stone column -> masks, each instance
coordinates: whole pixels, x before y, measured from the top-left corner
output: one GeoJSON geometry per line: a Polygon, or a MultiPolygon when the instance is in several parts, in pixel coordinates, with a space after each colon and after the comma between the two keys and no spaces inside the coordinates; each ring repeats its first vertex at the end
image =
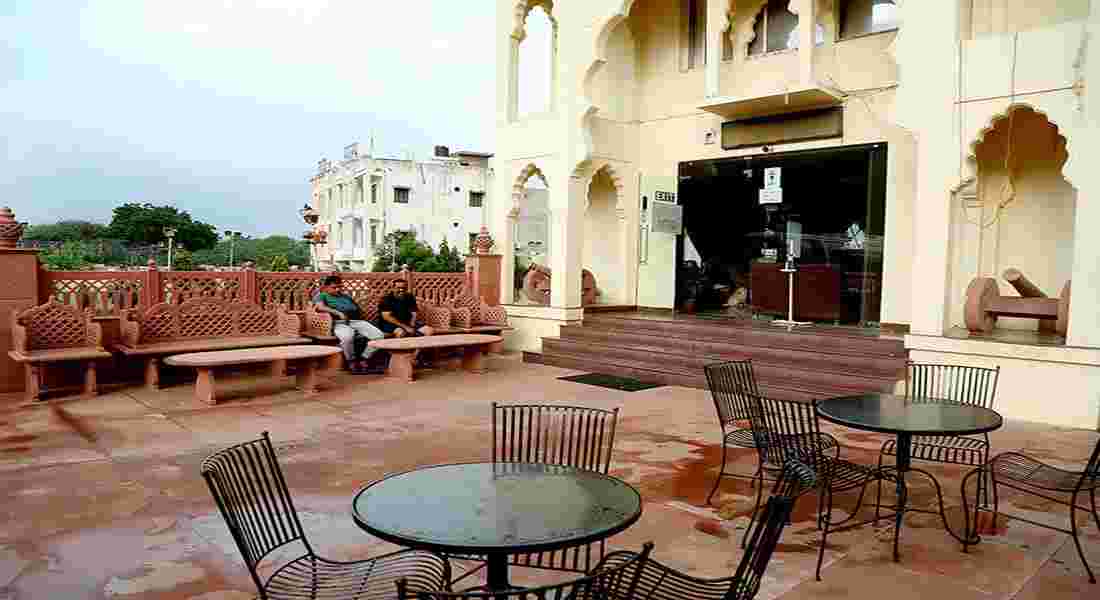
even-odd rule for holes
{"type": "MultiPolygon", "coordinates": [[[[1079,131],[1077,139],[1070,139],[1071,151],[1076,153],[1076,158],[1071,158],[1066,175],[1076,185],[1078,192],[1075,208],[1074,253],[1067,338],[1067,345],[1076,346],[1100,347],[1100,243],[1100,238],[1092,234],[1100,220],[1100,174],[1092,166],[1093,158],[1100,149],[1100,91],[1094,86],[1084,86],[1082,102],[1083,126],[1079,131]]],[[[1088,21],[1090,41],[1083,61],[1085,65],[1084,81],[1100,82],[1100,0],[1092,0],[1092,8],[1088,21]]]]}
{"type": "Polygon", "coordinates": [[[898,92],[897,107],[898,121],[909,130],[918,133],[916,153],[916,196],[913,209],[914,251],[912,261],[912,299],[910,329],[913,334],[942,335],[947,325],[951,269],[951,189],[958,179],[959,158],[954,150],[959,147],[954,123],[959,107],[955,68],[960,41],[943,38],[943,32],[957,32],[959,12],[954,2],[907,2],[900,6],[902,21],[896,52],[902,82],[898,92]],[[938,39],[938,43],[927,43],[931,39],[938,39]]]}
{"type": "Polygon", "coordinates": [[[726,12],[728,8],[728,0],[707,0],[706,39],[706,62],[704,72],[705,89],[704,94],[707,99],[719,96],[720,92],[720,73],[723,45],[722,41],[723,29],[726,24],[726,12]]]}
{"type": "Polygon", "coordinates": [[[487,227],[482,226],[475,245],[476,252],[466,257],[466,265],[470,280],[471,292],[487,304],[494,306],[499,305],[501,300],[501,273],[502,255],[490,253],[494,243],[487,227]]]}
{"type": "Polygon", "coordinates": [[[798,16],[799,42],[799,86],[808,87],[815,84],[813,70],[813,56],[816,39],[816,0],[792,0],[788,8],[798,16]]]}
{"type": "Polygon", "coordinates": [[[550,306],[557,308],[581,308],[581,281],[583,253],[583,222],[588,183],[584,177],[569,176],[566,186],[551,185],[550,192],[551,232],[551,261],[552,277],[550,306]]]}
{"type": "Polygon", "coordinates": [[[17,243],[21,239],[25,224],[17,222],[10,208],[4,206],[0,211],[0,269],[5,275],[5,283],[0,288],[0,347],[3,351],[0,355],[0,391],[10,392],[24,390],[24,371],[22,366],[9,358],[6,351],[12,348],[11,325],[13,312],[21,311],[41,303],[39,299],[39,265],[36,250],[17,248],[17,243]]]}

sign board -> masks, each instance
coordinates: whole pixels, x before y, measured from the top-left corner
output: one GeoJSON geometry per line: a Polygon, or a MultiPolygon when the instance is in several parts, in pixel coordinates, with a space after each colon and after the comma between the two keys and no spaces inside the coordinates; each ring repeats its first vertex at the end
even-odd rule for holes
{"type": "Polygon", "coordinates": [[[676,202],[676,193],[672,192],[662,191],[654,191],[654,200],[658,202],[665,202],[675,204],[676,202]]]}
{"type": "Polygon", "coordinates": [[[783,193],[782,188],[776,188],[774,189],[763,189],[759,190],[759,204],[778,204],[783,202],[783,193]]]}
{"type": "Polygon", "coordinates": [[[681,235],[683,228],[683,207],[681,206],[664,202],[654,202],[653,207],[652,232],[659,233],[681,235]]]}
{"type": "Polygon", "coordinates": [[[781,167],[769,167],[764,169],[764,189],[769,190],[774,190],[781,189],[781,167]]]}

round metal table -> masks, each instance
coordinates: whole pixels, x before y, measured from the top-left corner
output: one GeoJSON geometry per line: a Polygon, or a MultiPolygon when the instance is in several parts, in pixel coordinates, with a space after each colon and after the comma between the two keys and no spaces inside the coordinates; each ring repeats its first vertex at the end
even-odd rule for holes
{"type": "Polygon", "coordinates": [[[909,471],[925,475],[934,483],[939,501],[939,514],[948,533],[961,542],[962,538],[951,530],[947,522],[940,485],[931,473],[911,467],[911,446],[913,436],[971,435],[996,430],[1003,425],[1003,417],[992,409],[935,398],[911,398],[883,393],[869,393],[818,401],[817,407],[820,417],[833,423],[860,430],[896,435],[896,465],[883,469],[896,471],[897,503],[894,508],[895,526],[893,545],[894,561],[899,559],[898,542],[905,512],[921,512],[936,514],[932,511],[909,507],[905,477],[909,471]]]}
{"type": "Polygon", "coordinates": [[[488,563],[487,587],[490,591],[508,589],[508,555],[555,550],[600,541],[631,526],[642,515],[641,495],[630,485],[609,475],[563,466],[526,463],[493,463],[489,462],[430,466],[389,476],[364,487],[354,498],[352,512],[355,522],[369,534],[406,547],[455,554],[485,555],[488,563]]]}

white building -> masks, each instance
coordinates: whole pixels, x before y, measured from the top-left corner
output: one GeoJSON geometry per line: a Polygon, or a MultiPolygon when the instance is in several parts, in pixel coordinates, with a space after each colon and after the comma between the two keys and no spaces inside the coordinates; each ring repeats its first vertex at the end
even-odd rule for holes
{"type": "Polygon", "coordinates": [[[414,230],[419,239],[437,250],[443,240],[465,254],[481,226],[487,223],[492,172],[489,166],[490,154],[471,152],[450,153],[446,147],[436,146],[434,159],[421,161],[381,158],[359,154],[358,143],[345,148],[344,159],[339,161],[320,160],[317,175],[311,178],[311,206],[322,214],[318,225],[328,233],[328,244],[319,247],[321,268],[336,268],[346,270],[370,270],[374,262],[375,249],[387,233],[399,230],[414,230]]]}

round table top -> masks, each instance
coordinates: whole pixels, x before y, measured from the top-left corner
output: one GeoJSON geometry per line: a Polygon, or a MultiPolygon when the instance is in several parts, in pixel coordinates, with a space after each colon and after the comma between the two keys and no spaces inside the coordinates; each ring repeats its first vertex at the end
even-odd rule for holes
{"type": "Polygon", "coordinates": [[[570,467],[527,463],[469,463],[426,467],[390,476],[369,485],[359,492],[353,502],[353,518],[359,526],[375,536],[404,546],[444,552],[485,553],[516,553],[544,551],[580,545],[604,539],[632,525],[642,514],[641,496],[633,487],[611,476],[570,467]]]}
{"type": "Polygon", "coordinates": [[[817,405],[820,416],[825,420],[857,429],[884,433],[922,435],[964,435],[988,432],[1000,428],[1004,422],[1002,416],[991,409],[939,399],[912,399],[887,393],[869,393],[859,395],[821,400],[817,405]]]}
{"type": "Polygon", "coordinates": [[[408,350],[428,348],[448,347],[481,344],[488,344],[502,342],[503,338],[498,335],[474,334],[450,334],[446,335],[439,335],[415,337],[394,338],[371,340],[367,346],[384,350],[408,350]]]}
{"type": "Polygon", "coordinates": [[[276,360],[292,360],[308,358],[316,358],[330,356],[341,352],[340,347],[328,346],[298,345],[294,346],[282,346],[190,353],[166,357],[165,362],[170,365],[188,367],[210,367],[231,364],[243,364],[265,362],[276,360]]]}

